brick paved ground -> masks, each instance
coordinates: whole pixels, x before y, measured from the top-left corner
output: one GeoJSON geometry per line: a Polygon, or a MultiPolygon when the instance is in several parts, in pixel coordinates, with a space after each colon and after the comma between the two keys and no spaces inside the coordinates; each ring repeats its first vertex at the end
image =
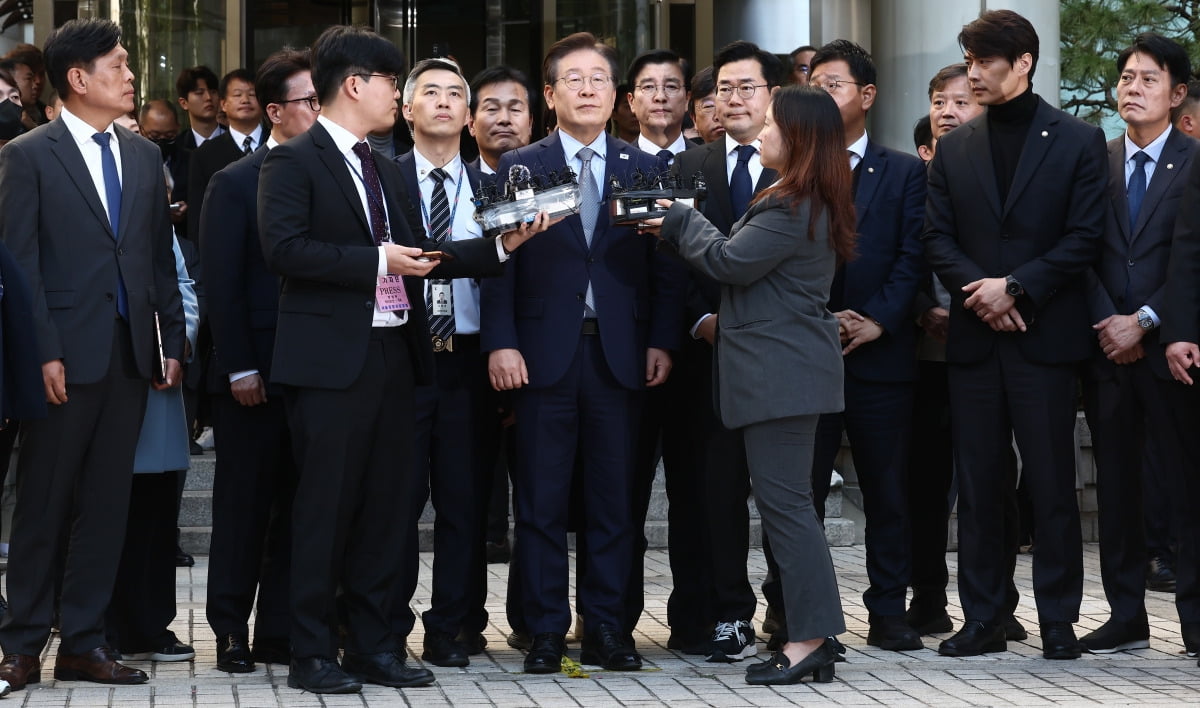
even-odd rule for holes
{"type": "MultiPolygon", "coordinates": [[[[1110,656],[1087,656],[1078,661],[1050,662],[1041,659],[1035,612],[1030,596],[1030,556],[1020,558],[1017,583],[1026,594],[1017,614],[1032,633],[1029,642],[1009,644],[1010,652],[966,659],[942,658],[935,653],[936,639],[926,638],[930,649],[898,655],[865,647],[867,613],[860,603],[865,580],[862,547],[833,548],[849,631],[842,639],[849,647],[849,663],[837,665],[837,678],[832,684],[769,688],[744,686],[744,665],[710,664],[666,650],[665,605],[670,582],[665,551],[652,551],[647,558],[647,610],[636,636],[649,668],[635,675],[595,671],[586,679],[521,675],[522,654],[504,644],[503,593],[508,566],[492,565],[490,606],[495,620],[487,633],[489,651],[463,670],[434,668],[439,681],[432,687],[402,691],[369,685],[362,695],[324,698],[286,688],[286,666],[273,665],[249,675],[228,675],[215,670],[215,643],[204,620],[207,558],[199,557],[195,569],[180,569],[178,590],[179,614],[174,629],[181,638],[194,644],[198,653],[195,663],[169,664],[134,663],[152,674],[152,681],[143,687],[115,688],[52,681],[50,668],[43,669],[44,684],[8,696],[3,705],[91,707],[96,706],[235,706],[246,708],[285,706],[553,706],[668,705],[672,708],[833,704],[840,705],[1069,705],[1200,704],[1200,668],[1183,654],[1171,596],[1151,592],[1148,603],[1153,636],[1150,649],[1110,656]]],[[[1100,588],[1097,548],[1089,545],[1085,552],[1087,578],[1079,634],[1102,623],[1108,610],[1100,588]]],[[[422,555],[422,582],[416,597],[427,599],[430,555],[422,555]]],[[[760,552],[751,557],[752,570],[760,580],[765,569],[760,552]]],[[[54,640],[46,653],[50,666],[58,644],[54,640]]],[[[420,634],[412,636],[412,646],[420,647],[420,634]]],[[[578,644],[568,646],[578,659],[578,644]]],[[[957,606],[950,613],[960,618],[957,606]]]]}

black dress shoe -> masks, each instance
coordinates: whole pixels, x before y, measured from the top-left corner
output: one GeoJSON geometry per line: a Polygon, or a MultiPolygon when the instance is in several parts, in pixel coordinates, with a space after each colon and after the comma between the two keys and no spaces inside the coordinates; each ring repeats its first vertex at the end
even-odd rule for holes
{"type": "Polygon", "coordinates": [[[1040,624],[1044,658],[1051,660],[1067,660],[1080,658],[1083,648],[1077,639],[1072,626],[1070,622],[1047,622],[1040,624]]]}
{"type": "Polygon", "coordinates": [[[290,640],[286,638],[274,637],[256,637],[254,641],[251,656],[254,660],[261,663],[290,664],[291,658],[290,640]]]}
{"type": "Polygon", "coordinates": [[[524,660],[524,672],[532,674],[548,674],[560,672],[562,658],[566,653],[565,637],[561,634],[551,633],[543,633],[533,637],[529,651],[524,660]]]}
{"type": "Polygon", "coordinates": [[[869,621],[869,630],[866,644],[890,651],[909,651],[923,649],[924,646],[920,638],[920,634],[906,623],[902,616],[872,616],[869,621]]]}
{"type": "Polygon", "coordinates": [[[455,639],[466,651],[468,655],[475,656],[483,653],[487,645],[487,640],[481,632],[470,633],[470,632],[461,631],[455,639]]]}
{"type": "Polygon", "coordinates": [[[1156,556],[1151,558],[1148,563],[1146,579],[1146,590],[1170,593],[1176,592],[1177,580],[1171,562],[1164,558],[1156,556]]]}
{"type": "Polygon", "coordinates": [[[613,625],[601,624],[594,629],[589,628],[589,632],[582,640],[580,663],[584,664],[599,665],[608,670],[615,671],[639,671],[642,667],[642,658],[613,625]]]}
{"type": "Polygon", "coordinates": [[[831,644],[827,641],[793,666],[789,658],[781,651],[777,652],[767,661],[751,667],[746,671],[746,683],[752,685],[783,685],[801,683],[805,677],[811,676],[813,682],[828,683],[833,680],[835,674],[836,652],[831,648],[831,644]]]}
{"type": "MultiPolygon", "coordinates": [[[[836,637],[827,637],[825,641],[826,647],[832,655],[835,663],[847,663],[848,660],[845,658],[846,648],[836,637]]],[[[775,652],[764,661],[752,663],[747,667],[746,672],[747,676],[755,672],[776,670],[772,663],[777,659],[775,652]]]]}
{"type": "Polygon", "coordinates": [[[529,651],[532,646],[533,640],[527,632],[522,630],[514,630],[506,637],[506,643],[512,648],[523,651],[529,651]]]}
{"type": "Polygon", "coordinates": [[[957,633],[940,644],[938,651],[940,655],[957,657],[976,656],[989,653],[1006,651],[1005,631],[1002,625],[997,624],[991,625],[975,620],[968,620],[957,633]]]}
{"type": "Polygon", "coordinates": [[[904,621],[920,635],[927,635],[953,632],[953,622],[944,607],[926,610],[913,606],[905,613],[904,621]]]}
{"type": "Polygon", "coordinates": [[[503,541],[498,543],[490,541],[487,541],[485,545],[485,556],[487,564],[505,564],[510,562],[512,554],[511,545],[507,537],[503,541]]]}
{"type": "Polygon", "coordinates": [[[439,632],[427,632],[424,639],[424,650],[421,659],[440,667],[464,667],[469,665],[470,661],[466,648],[459,644],[453,636],[447,633],[439,632]]]}
{"type": "Polygon", "coordinates": [[[1001,622],[1005,634],[1005,638],[1010,641],[1024,641],[1028,639],[1028,633],[1025,628],[1014,616],[1010,615],[1001,622]]]}
{"type": "Polygon", "coordinates": [[[1105,654],[1149,647],[1149,630],[1147,620],[1143,617],[1140,622],[1130,623],[1121,622],[1114,619],[1110,619],[1098,629],[1082,637],[1079,641],[1085,651],[1095,654],[1105,654]]]}
{"type": "Polygon", "coordinates": [[[1182,623],[1181,628],[1181,633],[1186,655],[1190,657],[1197,657],[1200,653],[1200,623],[1182,623]]]}
{"type": "Polygon", "coordinates": [[[194,567],[195,563],[194,557],[190,554],[184,552],[178,545],[175,552],[175,567],[194,567]]]}
{"type": "Polygon", "coordinates": [[[221,671],[233,673],[246,673],[254,671],[256,667],[250,651],[247,637],[230,633],[217,639],[217,668],[221,671]]]}
{"type": "Polygon", "coordinates": [[[423,668],[411,668],[407,666],[404,654],[398,651],[392,651],[372,654],[362,654],[344,653],[342,664],[345,671],[360,682],[402,688],[425,686],[434,683],[435,677],[431,671],[423,668]]]}
{"type": "Polygon", "coordinates": [[[335,659],[321,657],[308,657],[300,659],[292,658],[287,683],[288,687],[306,690],[313,693],[330,694],[359,693],[362,689],[362,684],[346,673],[335,659]]]}

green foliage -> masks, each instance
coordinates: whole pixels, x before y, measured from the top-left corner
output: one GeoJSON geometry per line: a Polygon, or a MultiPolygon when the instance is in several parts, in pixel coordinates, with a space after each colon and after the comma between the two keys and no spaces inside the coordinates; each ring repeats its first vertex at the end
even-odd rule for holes
{"type": "Polygon", "coordinates": [[[1117,57],[1138,33],[1146,31],[1158,32],[1183,44],[1193,59],[1195,70],[1200,54],[1200,0],[1061,0],[1060,9],[1061,107],[1094,124],[1116,115],[1117,57]]]}

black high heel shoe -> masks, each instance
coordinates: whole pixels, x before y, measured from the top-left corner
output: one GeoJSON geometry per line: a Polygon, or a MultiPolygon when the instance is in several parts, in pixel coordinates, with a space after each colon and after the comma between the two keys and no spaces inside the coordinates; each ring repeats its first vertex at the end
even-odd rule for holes
{"type": "Polygon", "coordinates": [[[746,682],[751,685],[784,685],[800,683],[806,677],[811,675],[813,682],[828,683],[834,679],[837,653],[827,640],[797,664],[791,665],[790,660],[782,651],[776,652],[770,660],[751,667],[746,674],[746,682]]]}

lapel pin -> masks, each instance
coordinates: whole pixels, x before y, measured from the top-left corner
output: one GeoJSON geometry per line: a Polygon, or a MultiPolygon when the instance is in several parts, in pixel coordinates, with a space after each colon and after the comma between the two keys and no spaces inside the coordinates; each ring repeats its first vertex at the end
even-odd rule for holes
{"type": "Polygon", "coordinates": [[[1043,130],[1041,133],[1041,136],[1044,137],[1048,137],[1048,131],[1043,130]]]}
{"type": "Polygon", "coordinates": [[[620,159],[624,160],[628,160],[630,156],[626,153],[621,153],[620,155],[620,159]]]}
{"type": "Polygon", "coordinates": [[[875,170],[874,169],[873,167],[868,167],[867,169],[868,173],[872,173],[873,174],[875,170]]]}
{"type": "Polygon", "coordinates": [[[1168,170],[1173,169],[1173,163],[1169,163],[1165,166],[1168,170]]]}

